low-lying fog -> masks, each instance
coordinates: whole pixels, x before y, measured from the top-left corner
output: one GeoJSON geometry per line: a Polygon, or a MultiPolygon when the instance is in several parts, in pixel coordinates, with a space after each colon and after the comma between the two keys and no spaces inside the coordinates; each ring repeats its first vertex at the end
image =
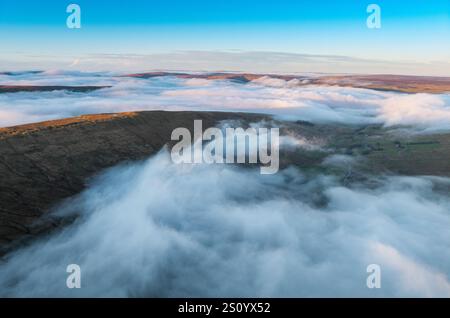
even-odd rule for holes
{"type": "Polygon", "coordinates": [[[65,91],[41,92],[27,92],[0,94],[0,127],[87,114],[141,110],[206,110],[262,112],[277,115],[282,118],[296,120],[300,119],[316,122],[361,123],[382,123],[388,126],[397,125],[413,125],[422,130],[432,131],[450,128],[450,94],[406,94],[376,91],[367,89],[317,86],[298,86],[298,80],[287,81],[266,77],[258,79],[248,84],[234,83],[230,81],[197,79],[179,79],[172,77],[163,77],[147,79],[120,77],[104,73],[56,72],[28,73],[16,75],[0,75],[0,85],[111,85],[112,87],[86,93],[77,93],[65,91]]]}
{"type": "MultiPolygon", "coordinates": [[[[212,296],[284,296],[288,297],[317,296],[350,296],[373,297],[387,296],[450,297],[450,197],[433,189],[437,186],[449,188],[450,179],[425,177],[373,177],[371,187],[363,184],[345,187],[332,175],[306,174],[292,167],[273,175],[260,175],[259,170],[227,165],[174,165],[166,149],[158,154],[142,163],[112,168],[101,176],[79,197],[67,203],[56,212],[63,215],[81,213],[77,221],[63,230],[9,255],[0,267],[0,296],[155,296],[159,297],[212,296]],[[81,266],[81,289],[67,289],[66,284],[66,266],[73,263],[81,266]],[[369,289],[366,285],[368,264],[381,265],[381,289],[369,289]]],[[[343,158],[328,158],[324,164],[349,163],[343,158]]]]}
{"type": "MultiPolygon", "coordinates": [[[[55,213],[63,216],[81,214],[73,224],[10,254],[0,264],[0,296],[155,296],[159,297],[210,296],[270,296],[303,297],[313,296],[410,297],[450,297],[450,179],[431,177],[371,176],[368,183],[344,186],[337,177],[320,172],[312,173],[289,167],[273,175],[260,175],[259,170],[230,165],[175,165],[166,149],[144,162],[115,167],[102,174],[79,196],[59,207],[55,213]],[[370,289],[366,287],[367,266],[371,264],[381,265],[381,289],[370,289]],[[81,289],[68,289],[66,268],[70,263],[81,266],[81,289]]],[[[113,85],[113,87],[87,93],[53,92],[0,94],[0,125],[5,126],[90,113],[159,109],[208,110],[240,110],[272,113],[287,119],[299,119],[319,122],[404,124],[425,131],[450,128],[450,95],[407,94],[338,87],[295,87],[295,83],[266,78],[245,85],[226,81],[187,80],[172,78],[137,79],[88,74],[45,73],[32,75],[0,76],[0,84],[60,85],[113,85]]],[[[355,158],[329,155],[323,165],[353,165],[355,158]]]]}

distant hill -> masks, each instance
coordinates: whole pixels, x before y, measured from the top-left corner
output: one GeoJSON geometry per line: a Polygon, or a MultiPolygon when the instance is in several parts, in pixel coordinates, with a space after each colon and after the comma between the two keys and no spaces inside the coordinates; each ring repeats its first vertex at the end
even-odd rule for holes
{"type": "Polygon", "coordinates": [[[439,93],[450,92],[450,77],[413,76],[397,75],[329,75],[312,77],[306,76],[271,74],[231,73],[210,73],[200,74],[161,72],[149,72],[147,73],[140,73],[124,75],[128,77],[143,78],[149,78],[165,76],[174,76],[180,78],[197,78],[213,80],[231,80],[242,83],[246,83],[267,76],[273,78],[287,80],[299,79],[298,85],[329,85],[347,87],[352,87],[401,92],[408,93],[439,93]]]}

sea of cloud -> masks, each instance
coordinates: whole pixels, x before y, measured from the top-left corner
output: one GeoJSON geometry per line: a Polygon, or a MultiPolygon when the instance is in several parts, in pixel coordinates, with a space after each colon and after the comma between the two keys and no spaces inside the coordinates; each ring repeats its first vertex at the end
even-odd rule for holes
{"type": "MultiPolygon", "coordinates": [[[[90,296],[223,297],[272,296],[276,297],[345,296],[372,297],[450,297],[450,199],[448,195],[450,179],[433,177],[369,176],[370,182],[345,185],[333,174],[306,172],[291,166],[273,175],[261,175],[257,169],[228,165],[179,165],[172,163],[168,150],[164,150],[143,162],[117,166],[96,177],[84,192],[62,204],[54,213],[60,216],[79,215],[74,223],[9,254],[0,261],[0,296],[52,296],[67,297],[90,296]],[[381,289],[369,289],[366,285],[368,264],[380,264],[381,270],[381,289]],[[67,289],[68,264],[81,265],[81,289],[67,289]]],[[[142,79],[117,77],[112,74],[73,74],[54,72],[44,74],[0,75],[0,84],[57,85],[109,85],[113,87],[87,93],[53,92],[0,94],[0,120],[2,126],[91,113],[154,109],[177,110],[223,110],[264,112],[292,120],[347,123],[381,123],[387,126],[409,125],[424,132],[450,128],[449,95],[403,94],[351,88],[300,86],[296,83],[264,78],[245,85],[226,81],[167,78],[142,79]]],[[[301,137],[281,136],[280,146],[289,149],[297,147],[314,152],[322,148],[301,137]]],[[[356,163],[356,158],[340,155],[329,155],[322,165],[345,170],[356,163]]]]}
{"type": "MultiPolygon", "coordinates": [[[[162,150],[159,154],[141,163],[116,167],[99,176],[84,193],[61,206],[56,213],[62,215],[81,214],[75,223],[7,256],[0,266],[0,296],[129,297],[153,296],[158,297],[241,297],[270,296],[274,297],[347,296],[370,297],[450,297],[450,198],[446,194],[435,191],[435,187],[450,187],[450,179],[426,177],[379,177],[372,180],[371,186],[362,185],[344,186],[334,176],[322,174],[311,175],[291,167],[270,176],[260,175],[259,170],[227,165],[174,165],[167,150],[162,150]],[[81,266],[81,289],[67,289],[66,284],[66,266],[73,263],[81,266]],[[368,264],[381,265],[381,289],[369,289],[366,285],[368,264]]],[[[324,161],[324,166],[344,159],[335,157],[324,161]]]]}
{"type": "Polygon", "coordinates": [[[243,111],[268,113],[287,120],[305,120],[315,122],[331,122],[352,124],[379,123],[387,126],[408,125],[418,130],[428,132],[450,129],[450,94],[406,94],[376,91],[367,89],[318,86],[298,86],[299,80],[286,81],[268,77],[264,77],[247,84],[218,80],[190,79],[179,79],[172,77],[163,77],[147,79],[124,77],[109,73],[91,73],[48,71],[40,73],[27,73],[12,75],[0,75],[0,85],[104,85],[112,87],[86,93],[77,93],[65,91],[41,92],[27,92],[0,94],[0,127],[61,118],[85,114],[145,110],[184,110],[243,111]]]}

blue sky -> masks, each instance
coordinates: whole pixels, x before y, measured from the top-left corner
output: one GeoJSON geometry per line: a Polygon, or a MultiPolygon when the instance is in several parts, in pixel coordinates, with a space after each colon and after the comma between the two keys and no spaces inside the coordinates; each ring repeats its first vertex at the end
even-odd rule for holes
{"type": "MultiPolygon", "coordinates": [[[[435,74],[447,69],[450,58],[450,24],[449,20],[450,0],[413,0],[407,1],[385,0],[308,1],[296,0],[217,0],[213,1],[195,0],[181,0],[113,1],[109,0],[57,1],[0,1],[0,68],[69,68],[100,70],[124,68],[129,69],[183,68],[179,61],[171,65],[170,61],[181,52],[190,69],[207,69],[254,70],[250,60],[245,64],[238,52],[243,52],[248,60],[248,52],[279,52],[293,54],[321,56],[343,56],[355,58],[355,66],[345,65],[349,72],[376,72],[377,68],[371,61],[380,61],[388,64],[377,64],[381,72],[383,67],[398,73],[435,74]],[[376,3],[381,7],[382,29],[368,29],[366,25],[366,6],[371,3],[376,3]],[[66,6],[71,3],[80,4],[82,28],[77,30],[66,28],[66,6]],[[208,60],[197,61],[197,51],[208,52],[208,60]],[[238,59],[235,66],[232,61],[220,60],[225,58],[238,59]],[[232,58],[222,52],[235,52],[232,58]]],[[[270,65],[275,72],[289,69],[300,72],[319,71],[341,72],[333,59],[323,61],[321,67],[298,63],[293,59],[288,65],[270,65]]],[[[263,71],[270,70],[268,65],[262,65],[263,71]]]]}

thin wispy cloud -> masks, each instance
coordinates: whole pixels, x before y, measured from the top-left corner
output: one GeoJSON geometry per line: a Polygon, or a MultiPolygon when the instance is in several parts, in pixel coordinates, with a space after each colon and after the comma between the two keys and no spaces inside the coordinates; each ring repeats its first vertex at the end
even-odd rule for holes
{"type": "Polygon", "coordinates": [[[84,54],[74,55],[70,54],[61,56],[42,55],[16,54],[0,59],[0,69],[9,70],[41,69],[56,68],[63,69],[69,67],[84,71],[95,71],[138,72],[145,70],[224,71],[267,73],[335,73],[395,74],[447,76],[450,72],[450,62],[443,60],[424,61],[412,60],[361,58],[349,56],[318,54],[307,54],[265,51],[223,50],[204,51],[198,50],[180,50],[161,53],[142,54],[130,53],[84,54]],[[13,61],[23,55],[23,61],[13,61]]]}

